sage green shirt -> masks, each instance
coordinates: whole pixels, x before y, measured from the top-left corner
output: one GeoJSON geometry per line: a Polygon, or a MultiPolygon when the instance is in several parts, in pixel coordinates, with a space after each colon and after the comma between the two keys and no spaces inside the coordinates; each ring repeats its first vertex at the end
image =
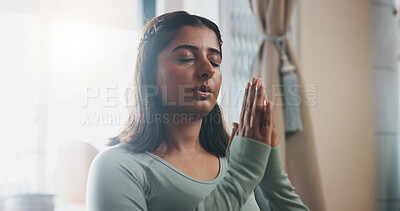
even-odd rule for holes
{"type": "Polygon", "coordinates": [[[220,167],[218,176],[210,181],[203,181],[190,177],[159,157],[149,152],[141,153],[132,152],[127,144],[120,144],[98,154],[93,161],[89,172],[87,192],[87,205],[88,211],[134,211],[139,210],[148,211],[189,211],[193,210],[204,211],[233,211],[237,210],[244,211],[297,210],[308,210],[294,190],[294,189],[283,169],[281,158],[280,146],[272,148],[267,145],[247,137],[235,136],[231,144],[228,154],[228,158],[219,157],[220,167]]]}

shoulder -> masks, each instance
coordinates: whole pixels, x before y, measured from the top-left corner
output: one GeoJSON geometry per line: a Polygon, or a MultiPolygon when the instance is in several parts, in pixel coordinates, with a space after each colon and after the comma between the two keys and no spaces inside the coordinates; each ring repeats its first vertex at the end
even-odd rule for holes
{"type": "Polygon", "coordinates": [[[137,182],[142,183],[142,184],[146,182],[146,172],[152,162],[148,155],[144,153],[137,153],[130,150],[128,146],[123,144],[120,144],[100,152],[94,159],[91,165],[90,170],[90,174],[94,177],[107,177],[107,181],[109,179],[115,178],[117,180],[122,178],[119,177],[128,177],[137,180],[137,182]]]}
{"type": "MultiPolygon", "coordinates": [[[[95,157],[90,167],[87,184],[86,195],[88,210],[138,210],[139,208],[135,209],[136,206],[145,207],[144,198],[150,189],[149,187],[148,174],[146,168],[148,161],[146,153],[135,153],[130,150],[129,147],[123,147],[121,144],[102,151],[95,157]],[[138,204],[131,204],[136,201],[138,204]]],[[[145,210],[143,208],[139,210],[145,210]]]]}
{"type": "Polygon", "coordinates": [[[105,166],[111,165],[111,166],[127,164],[132,164],[139,163],[144,161],[146,157],[145,153],[138,153],[131,151],[127,145],[119,144],[117,145],[109,148],[100,152],[94,159],[92,165],[107,165],[105,166]]]}

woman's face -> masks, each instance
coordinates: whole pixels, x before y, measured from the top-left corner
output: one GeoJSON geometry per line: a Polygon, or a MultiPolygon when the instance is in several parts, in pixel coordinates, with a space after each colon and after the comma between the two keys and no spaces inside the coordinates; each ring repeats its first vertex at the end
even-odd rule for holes
{"type": "Polygon", "coordinates": [[[214,31],[206,27],[185,26],[171,43],[158,55],[157,76],[157,85],[160,91],[160,96],[162,99],[162,104],[164,111],[171,111],[175,113],[196,114],[207,114],[212,110],[216,103],[220,89],[222,77],[220,69],[221,57],[219,42],[214,31]]]}

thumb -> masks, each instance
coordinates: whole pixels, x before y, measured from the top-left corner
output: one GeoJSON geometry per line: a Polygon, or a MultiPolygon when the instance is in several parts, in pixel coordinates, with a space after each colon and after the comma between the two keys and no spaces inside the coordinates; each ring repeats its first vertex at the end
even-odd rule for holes
{"type": "Polygon", "coordinates": [[[233,135],[238,135],[239,133],[239,125],[237,125],[235,129],[235,134],[233,135]]]}
{"type": "Polygon", "coordinates": [[[233,122],[232,125],[232,132],[230,137],[229,140],[226,150],[225,155],[226,153],[226,157],[228,152],[228,151],[234,136],[237,134],[239,124],[235,122],[233,122]]]}
{"type": "Polygon", "coordinates": [[[235,122],[233,122],[232,125],[232,134],[231,135],[233,139],[233,136],[237,134],[237,132],[239,124],[235,122]]]}

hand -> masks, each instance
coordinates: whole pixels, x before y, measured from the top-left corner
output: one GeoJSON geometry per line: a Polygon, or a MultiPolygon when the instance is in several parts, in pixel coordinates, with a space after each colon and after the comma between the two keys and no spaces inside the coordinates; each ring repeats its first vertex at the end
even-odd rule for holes
{"type": "Polygon", "coordinates": [[[268,145],[271,145],[272,139],[272,128],[273,130],[271,114],[272,106],[270,102],[266,100],[265,94],[261,83],[260,79],[253,77],[251,84],[248,81],[245,92],[243,101],[242,108],[238,130],[237,135],[250,138],[259,141],[268,145]]]}
{"type": "Polygon", "coordinates": [[[279,145],[279,142],[275,126],[275,122],[273,108],[273,103],[267,100],[261,80],[257,79],[253,77],[252,81],[252,85],[250,85],[250,81],[247,85],[245,92],[240,119],[241,125],[233,121],[233,127],[231,135],[226,151],[226,156],[229,149],[231,143],[235,135],[239,135],[255,139],[272,147],[279,145]],[[250,127],[251,120],[256,127],[250,127]],[[255,87],[258,87],[256,92],[255,87]],[[253,117],[251,116],[253,113],[253,117]]]}
{"type": "Polygon", "coordinates": [[[267,127],[272,127],[272,132],[271,135],[270,139],[269,140],[269,136],[265,136],[264,139],[264,143],[267,143],[269,146],[274,147],[278,145],[279,145],[279,141],[275,125],[274,111],[272,102],[267,100],[266,95],[264,91],[264,88],[260,79],[260,90],[264,104],[263,109],[264,107],[262,124],[267,124],[267,127]]]}
{"type": "Polygon", "coordinates": [[[277,134],[276,128],[275,125],[275,121],[273,108],[273,104],[274,103],[270,102],[271,106],[271,116],[273,129],[272,130],[271,145],[269,146],[274,147],[278,145],[279,145],[279,140],[277,134]]]}

